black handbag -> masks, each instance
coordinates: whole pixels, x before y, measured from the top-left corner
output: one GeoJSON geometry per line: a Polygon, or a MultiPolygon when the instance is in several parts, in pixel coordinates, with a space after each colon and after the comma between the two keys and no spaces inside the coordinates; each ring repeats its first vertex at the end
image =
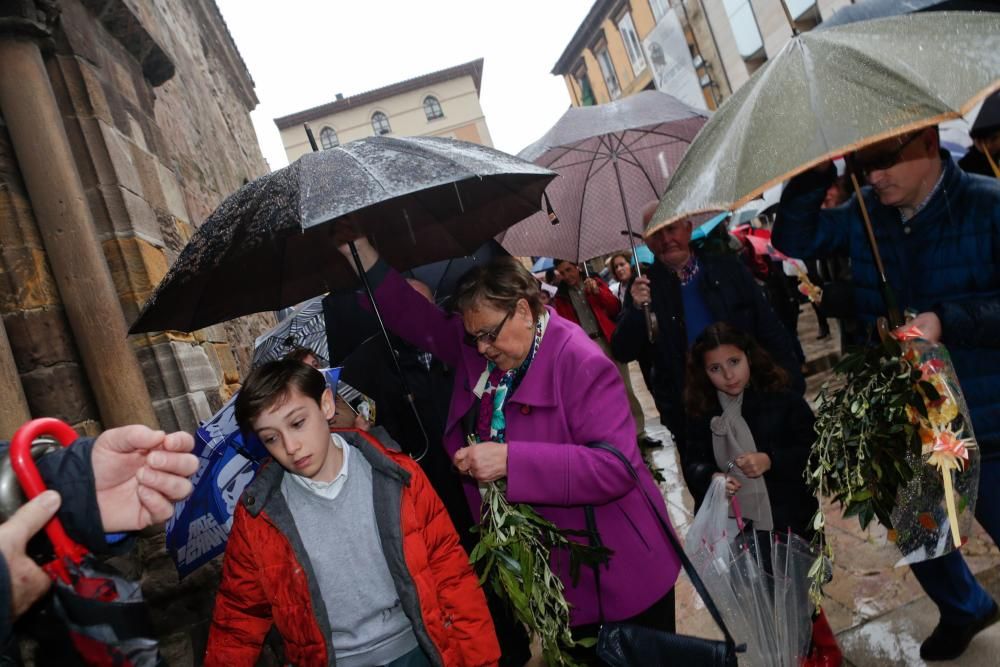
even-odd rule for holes
{"type": "Polygon", "coordinates": [[[667,632],[628,623],[603,623],[599,632],[596,650],[599,658],[612,667],[628,667],[676,664],[688,667],[737,667],[737,653],[745,652],[746,644],[736,644],[699,575],[685,553],[681,544],[641,485],[639,476],[629,460],[618,449],[606,442],[587,443],[589,447],[605,450],[615,455],[626,467],[679,557],[685,571],[715,622],[723,633],[724,640],[713,640],[667,632]]]}

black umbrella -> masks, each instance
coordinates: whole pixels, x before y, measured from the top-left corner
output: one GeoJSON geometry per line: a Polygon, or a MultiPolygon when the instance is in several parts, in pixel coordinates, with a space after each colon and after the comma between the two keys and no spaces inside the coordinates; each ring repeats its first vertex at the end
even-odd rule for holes
{"type": "Polygon", "coordinates": [[[280,309],[328,291],[356,286],[358,278],[336,248],[347,239],[366,234],[389,264],[401,270],[471,253],[487,240],[539,209],[543,190],[554,175],[551,171],[487,147],[439,137],[371,137],[302,157],[292,165],[252,181],[227,198],[198,229],[129,330],[134,333],[171,329],[189,331],[250,313],[280,309]]]}
{"type": "MultiPolygon", "coordinates": [[[[333,365],[338,365],[368,339],[379,333],[378,323],[371,311],[360,307],[356,291],[352,289],[329,294],[322,299],[326,333],[325,342],[327,348],[321,353],[333,365]]],[[[416,279],[428,285],[437,304],[447,307],[461,277],[467,270],[487,263],[496,257],[510,255],[492,238],[471,254],[420,266],[403,272],[404,277],[416,279]]]]}
{"type": "Polygon", "coordinates": [[[435,301],[438,305],[446,305],[457,288],[459,279],[469,270],[487,263],[498,257],[510,256],[508,252],[495,240],[491,239],[471,254],[425,265],[404,272],[405,277],[416,279],[425,284],[430,288],[435,301]]]}
{"type": "MultiPolygon", "coordinates": [[[[128,580],[108,565],[100,562],[84,548],[70,539],[58,518],[54,516],[44,528],[57,558],[43,566],[54,582],[52,604],[57,615],[65,626],[73,648],[84,664],[90,665],[130,667],[153,667],[163,664],[148,611],[143,600],[140,582],[128,580]]],[[[56,419],[46,418],[31,421],[20,428],[13,437],[9,453],[11,465],[26,495],[32,499],[47,489],[32,458],[32,443],[41,436],[49,436],[66,447],[78,437],[71,427],[56,419]]]]}

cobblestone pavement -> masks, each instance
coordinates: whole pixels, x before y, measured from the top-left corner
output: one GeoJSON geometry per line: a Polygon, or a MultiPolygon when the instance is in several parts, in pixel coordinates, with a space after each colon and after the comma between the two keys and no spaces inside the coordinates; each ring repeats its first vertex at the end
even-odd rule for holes
{"type": "MultiPolygon", "coordinates": [[[[894,546],[885,542],[884,532],[874,528],[862,532],[855,518],[843,519],[837,506],[825,503],[827,532],[835,553],[834,578],[826,587],[825,610],[847,658],[845,664],[866,667],[925,664],[919,657],[919,645],[938,622],[937,608],[925,596],[908,567],[893,568],[898,556],[894,546]]],[[[821,341],[817,340],[818,327],[812,309],[804,305],[799,322],[799,336],[804,348],[808,368],[817,371],[807,377],[807,398],[814,399],[820,388],[832,375],[829,369],[839,352],[839,330],[832,321],[833,335],[821,341]]],[[[683,536],[692,519],[693,500],[684,485],[678,466],[676,450],[669,444],[654,454],[654,462],[664,470],[665,481],[661,486],[674,524],[683,536]]],[[[978,524],[963,550],[972,569],[995,597],[1000,598],[1000,552],[978,524]]],[[[677,588],[677,632],[707,637],[722,637],[686,578],[682,577],[677,588]]],[[[1000,623],[978,635],[961,660],[940,665],[1000,665],[1000,623]]],[[[646,414],[648,432],[666,443],[671,443],[669,432],[657,421],[657,413],[636,365],[632,364],[633,383],[646,414]]]]}

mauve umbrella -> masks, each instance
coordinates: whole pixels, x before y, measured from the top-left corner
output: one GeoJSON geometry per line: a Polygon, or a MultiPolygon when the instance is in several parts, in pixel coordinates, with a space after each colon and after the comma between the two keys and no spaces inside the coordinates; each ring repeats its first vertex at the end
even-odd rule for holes
{"type": "Polygon", "coordinates": [[[554,175],[548,170],[482,145],[436,137],[371,137],[303,156],[287,167],[254,180],[228,197],[197,230],[130,328],[131,333],[167,330],[190,331],[246,314],[282,308],[329,291],[358,285],[358,278],[336,247],[349,238],[366,234],[389,264],[400,270],[468,254],[511,225],[538,210],[543,189],[554,175]]]}
{"type": "Polygon", "coordinates": [[[633,232],[641,231],[641,210],[650,201],[659,199],[672,172],[709,115],[707,111],[696,109],[667,94],[656,91],[644,91],[611,103],[593,106],[570,108],[544,136],[520,152],[519,157],[555,171],[558,175],[545,190],[546,211],[541,211],[508,229],[500,238],[502,244],[512,255],[557,257],[577,262],[633,246],[633,232]]]}

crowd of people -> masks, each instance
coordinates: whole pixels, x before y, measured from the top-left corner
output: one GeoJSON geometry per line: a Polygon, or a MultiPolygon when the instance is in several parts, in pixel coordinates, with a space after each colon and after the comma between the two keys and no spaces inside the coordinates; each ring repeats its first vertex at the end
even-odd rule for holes
{"type": "MultiPolygon", "coordinates": [[[[469,271],[460,281],[448,312],[435,305],[426,287],[394,271],[364,237],[356,240],[357,252],[391,335],[392,353],[376,341],[344,363],[344,377],[356,385],[372,378],[379,408],[375,422],[348,413],[304,351],[259,366],[247,376],[234,408],[241,430],[257,434],[270,456],[241,497],[230,534],[205,657],[209,665],[252,665],[273,627],[287,662],[299,665],[522,665],[530,658],[529,636],[492,589],[481,586],[469,561],[486,483],[505,479],[507,501],[527,504],[560,529],[590,536],[612,553],[606,563],[572,572],[568,560],[555,553],[551,568],[563,583],[574,638],[593,637],[605,622],[626,622],[668,632],[675,629],[674,592],[681,561],[661,526],[670,516],[641,452],[661,445],[648,435],[627,365],[637,361],[660,418],[672,436],[685,482],[699,506],[713,478],[722,477],[750,531],[791,531],[809,539],[817,503],[802,478],[814,437],[814,414],[805,398],[801,348],[745,255],[692,244],[693,223],[680,220],[646,238],[654,260],[637,276],[628,253],[609,258],[610,285],[571,261],[559,260],[542,283],[514,258],[502,257],[469,271]],[[395,387],[391,354],[397,357],[416,405],[395,387]],[[647,311],[657,321],[657,334],[650,336],[647,311]]],[[[872,145],[849,157],[847,167],[869,184],[861,194],[871,214],[889,282],[925,338],[948,346],[969,407],[983,460],[976,517],[996,543],[1000,534],[1000,174],[971,175],[942,150],[937,129],[930,127],[872,145]]],[[[189,493],[196,466],[191,437],[132,426],[110,430],[41,459],[42,476],[56,492],[42,493],[0,526],[0,628],[9,649],[15,621],[48,589],[49,578],[26,553],[25,544],[57,511],[74,538],[96,552],[123,552],[134,540],[112,534],[137,531],[171,516],[173,503],[189,493]]],[[[777,207],[772,244],[791,258],[849,261],[851,291],[830,317],[849,319],[848,335],[861,344],[885,309],[855,196],[849,196],[829,163],[790,180],[777,207]]],[[[925,660],[957,659],[979,631],[1000,618],[996,604],[957,551],[910,567],[942,616],[919,650],[925,660]]],[[[842,657],[825,618],[813,618],[813,643],[805,665],[838,665],[842,657]]],[[[1000,127],[975,127],[976,152],[964,166],[995,169],[1000,127]]],[[[576,645],[571,654],[583,664],[603,665],[594,648],[576,645]]],[[[652,201],[643,215],[648,224],[657,203],[652,201]]]]}

